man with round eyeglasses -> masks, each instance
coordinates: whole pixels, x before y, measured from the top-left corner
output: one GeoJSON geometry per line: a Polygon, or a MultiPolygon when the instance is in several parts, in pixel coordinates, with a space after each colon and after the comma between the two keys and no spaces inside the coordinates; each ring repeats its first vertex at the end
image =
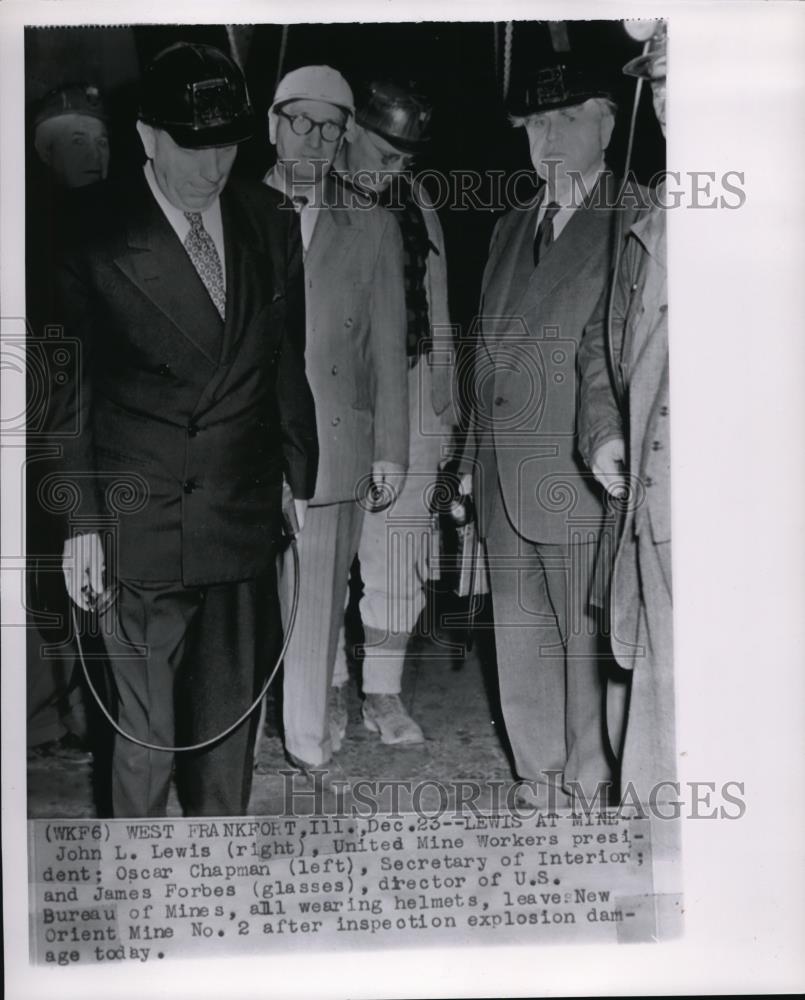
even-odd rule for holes
{"type": "MultiPolygon", "coordinates": [[[[278,159],[263,181],[288,195],[300,216],[305,287],[307,373],[315,400],[321,456],[315,494],[307,511],[304,534],[299,539],[301,590],[297,621],[286,657],[283,706],[286,750],[292,763],[309,778],[313,769],[324,769],[324,787],[346,778],[330,758],[341,742],[331,736],[328,702],[351,565],[358,550],[363,518],[376,518],[366,497],[400,490],[408,462],[408,367],[405,347],[406,321],[401,238],[395,222],[385,210],[349,196],[330,173],[342,143],[354,132],[354,96],[345,78],[329,66],[306,66],[290,72],[279,82],[269,114],[269,135],[278,159]]],[[[285,599],[289,601],[292,574],[288,572],[285,599]]]]}
{"type": "Polygon", "coordinates": [[[293,115],[280,109],[275,113],[290,122],[291,129],[296,135],[303,136],[307,135],[318,128],[322,142],[336,142],[343,136],[346,127],[343,122],[329,119],[319,121],[302,112],[293,115]]]}

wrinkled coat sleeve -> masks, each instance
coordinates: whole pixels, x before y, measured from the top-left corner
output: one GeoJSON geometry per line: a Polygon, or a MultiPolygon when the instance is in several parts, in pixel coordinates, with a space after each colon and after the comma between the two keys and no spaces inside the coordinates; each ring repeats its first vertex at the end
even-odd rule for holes
{"type": "Polygon", "coordinates": [[[396,220],[384,211],[382,228],[372,279],[370,345],[371,360],[375,383],[374,406],[374,462],[391,462],[407,468],[409,443],[408,399],[408,366],[406,350],[406,311],[403,278],[404,273],[402,240],[396,220]]]}
{"type": "Polygon", "coordinates": [[[610,288],[605,288],[591,318],[586,325],[578,353],[579,381],[578,450],[589,467],[599,447],[610,440],[624,437],[625,430],[611,371],[610,356],[618,365],[623,342],[626,306],[628,300],[627,261],[624,255],[620,268],[613,302],[611,330],[606,329],[610,288]],[[609,338],[611,332],[611,352],[609,338]]]}
{"type": "Polygon", "coordinates": [[[459,457],[458,468],[459,476],[474,472],[480,442],[477,406],[479,395],[477,382],[479,367],[479,358],[483,349],[482,338],[482,323],[484,311],[484,301],[488,278],[495,263],[496,251],[504,216],[496,224],[491,235],[488,255],[483,277],[481,295],[479,305],[479,313],[468,348],[471,356],[471,362],[461,365],[461,371],[469,374],[471,385],[467,387],[457,385],[458,398],[470,400],[469,414],[464,446],[459,457]]]}

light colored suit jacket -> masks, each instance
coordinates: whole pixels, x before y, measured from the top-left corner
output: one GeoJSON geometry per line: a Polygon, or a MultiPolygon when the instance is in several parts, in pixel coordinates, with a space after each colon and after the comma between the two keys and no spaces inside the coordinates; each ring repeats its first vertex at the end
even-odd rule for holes
{"type": "Polygon", "coordinates": [[[576,357],[585,326],[609,278],[617,215],[613,206],[618,184],[606,173],[585,204],[576,211],[535,269],[533,251],[538,206],[513,210],[500,220],[494,232],[484,275],[474,374],[474,403],[468,456],[475,468],[475,490],[481,534],[485,534],[491,516],[507,516],[518,532],[527,540],[548,544],[594,539],[603,524],[603,493],[578,454],[576,437],[577,383],[576,357]],[[505,512],[497,510],[498,482],[505,512]]]}
{"type": "Polygon", "coordinates": [[[408,467],[408,375],[402,241],[396,221],[383,208],[357,205],[330,180],[305,259],[306,368],[316,407],[320,457],[316,490],[311,504],[327,504],[355,499],[365,486],[374,461],[387,461],[408,467]]]}
{"type": "Polygon", "coordinates": [[[662,631],[661,624],[651,621],[651,608],[667,605],[671,599],[670,543],[671,535],[670,476],[670,425],[667,316],[667,276],[664,211],[655,209],[637,222],[628,235],[614,293],[612,312],[612,343],[608,346],[606,324],[607,303],[603,299],[588,325],[580,358],[582,385],[580,416],[580,448],[589,462],[601,445],[612,438],[623,437],[628,445],[627,459],[632,495],[624,521],[612,577],[612,618],[613,650],[622,668],[634,667],[641,602],[647,609],[649,633],[662,631]],[[651,574],[640,566],[640,541],[655,545],[663,574],[651,574]],[[609,350],[615,367],[615,385],[610,376],[609,350]],[[649,592],[654,586],[660,589],[656,595],[649,592]]]}

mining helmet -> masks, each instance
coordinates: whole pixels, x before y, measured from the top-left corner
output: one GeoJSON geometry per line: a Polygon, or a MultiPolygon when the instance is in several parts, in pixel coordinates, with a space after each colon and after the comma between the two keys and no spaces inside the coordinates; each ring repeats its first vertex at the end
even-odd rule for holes
{"type": "Polygon", "coordinates": [[[648,41],[647,51],[626,63],[623,68],[623,73],[629,76],[651,80],[659,80],[665,77],[667,46],[667,29],[665,20],[658,20],[654,26],[653,30],[646,40],[645,35],[646,31],[642,36],[633,30],[629,31],[629,23],[627,23],[627,32],[635,39],[648,41]]]}
{"type": "Polygon", "coordinates": [[[588,66],[567,53],[562,58],[538,67],[527,73],[512,90],[508,103],[508,111],[515,116],[524,116],[582,104],[589,99],[598,97],[613,100],[612,88],[607,84],[602,71],[588,66]]]}
{"type": "Polygon", "coordinates": [[[38,104],[33,122],[34,129],[44,122],[67,115],[77,114],[95,118],[106,123],[108,117],[99,88],[92,83],[71,83],[50,91],[38,104]]]}
{"type": "Polygon", "coordinates": [[[395,148],[407,153],[416,153],[426,146],[430,139],[429,133],[432,110],[430,102],[427,98],[391,82],[376,82],[369,83],[356,115],[356,121],[364,128],[380,136],[395,148]]]}
{"type": "Polygon", "coordinates": [[[233,61],[217,48],[203,44],[179,42],[163,50],[152,60],[143,77],[139,117],[144,123],[165,130],[178,145],[187,148],[197,148],[235,145],[251,137],[254,130],[254,118],[243,74],[233,61]]]}

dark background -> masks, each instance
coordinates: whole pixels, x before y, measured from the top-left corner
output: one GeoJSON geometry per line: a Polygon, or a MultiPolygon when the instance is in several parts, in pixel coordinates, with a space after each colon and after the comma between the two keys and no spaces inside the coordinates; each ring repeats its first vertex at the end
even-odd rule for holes
{"type": "MultiPolygon", "coordinates": [[[[224,26],[143,26],[133,27],[26,29],[26,102],[30,109],[47,90],[70,81],[89,81],[101,87],[110,110],[111,175],[118,175],[143,161],[142,149],[133,126],[137,111],[139,70],[158,50],[178,40],[205,41],[231,52],[231,41],[244,68],[259,121],[263,123],[279,75],[302,65],[324,63],[339,69],[354,87],[375,76],[413,82],[434,101],[433,144],[416,168],[442,171],[511,171],[531,167],[523,133],[508,126],[502,99],[504,25],[487,22],[420,23],[276,25],[238,26],[229,34],[224,26]]],[[[619,21],[514,22],[511,51],[511,81],[514,88],[521,74],[555,58],[556,49],[567,49],[596,68],[609,81],[621,111],[607,159],[617,171],[622,167],[635,84],[619,72],[624,63],[639,52],[640,45],[629,38],[619,21]]],[[[499,210],[459,210],[446,208],[440,212],[446,238],[453,320],[466,332],[477,308],[481,276],[490,234],[499,210]]],[[[664,143],[647,94],[641,101],[631,167],[644,184],[664,166],[664,143]]],[[[273,159],[265,128],[240,149],[236,170],[259,178],[273,159]]],[[[34,169],[29,145],[29,169],[34,169]]]]}

